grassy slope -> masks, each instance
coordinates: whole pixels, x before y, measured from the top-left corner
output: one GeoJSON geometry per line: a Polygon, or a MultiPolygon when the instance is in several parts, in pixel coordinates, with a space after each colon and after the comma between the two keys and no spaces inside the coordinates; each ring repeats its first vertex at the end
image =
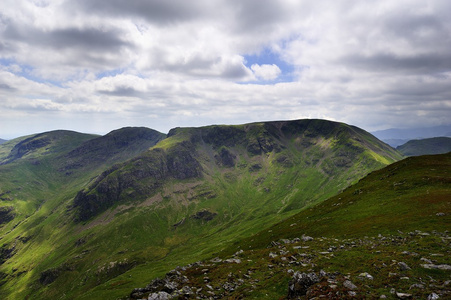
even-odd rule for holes
{"type": "MultiPolygon", "coordinates": [[[[361,293],[367,293],[369,297],[377,297],[384,292],[387,296],[391,287],[412,293],[418,298],[425,298],[431,293],[440,290],[432,285],[423,290],[419,289],[408,290],[413,283],[424,283],[422,278],[430,276],[439,286],[449,279],[449,271],[428,270],[419,266],[425,263],[419,259],[423,257],[433,260],[437,264],[449,264],[450,248],[449,237],[443,234],[450,230],[451,221],[451,153],[442,155],[426,156],[409,158],[372,173],[343,192],[312,208],[304,211],[236,245],[228,250],[230,254],[239,247],[243,249],[264,249],[271,241],[286,238],[300,237],[304,234],[317,238],[307,251],[315,256],[316,270],[323,268],[327,271],[336,271],[350,275],[355,279],[361,272],[368,272],[377,278],[368,288],[361,287],[361,293]],[[332,245],[337,245],[353,242],[358,246],[348,247],[331,257],[318,255],[319,251],[324,251],[332,245]],[[395,261],[405,261],[412,269],[401,273],[395,261]],[[391,272],[398,274],[392,278],[387,275],[391,272]],[[404,276],[411,277],[408,281],[400,280],[404,276]],[[424,237],[420,232],[428,232],[424,237]],[[415,254],[406,255],[404,251],[415,254]]],[[[279,292],[286,294],[289,275],[284,274],[284,286],[279,292]]],[[[277,286],[276,282],[268,281],[265,290],[270,293],[273,284],[277,286]]],[[[277,251],[277,249],[269,249],[266,251],[277,251]]],[[[304,272],[310,268],[301,268],[304,272]]]]}
{"type": "Polygon", "coordinates": [[[417,140],[411,140],[406,143],[402,145],[397,147],[397,150],[404,154],[406,156],[415,156],[433,154],[439,154],[446,153],[451,151],[451,137],[435,137],[437,138],[432,138],[417,140]]]}
{"type": "Polygon", "coordinates": [[[205,261],[178,269],[181,274],[178,278],[173,276],[169,280],[182,286],[187,285],[200,297],[207,298],[213,294],[223,298],[278,299],[285,297],[288,292],[288,284],[293,272],[313,272],[326,271],[327,275],[311,289],[309,298],[321,296],[331,299],[354,299],[343,284],[346,279],[357,285],[356,293],[358,298],[368,298],[375,299],[384,294],[390,299],[398,298],[389,292],[392,288],[399,292],[411,294],[415,299],[425,299],[432,293],[437,293],[444,299],[451,296],[449,284],[449,271],[427,269],[421,266],[429,259],[434,265],[450,264],[450,240],[449,231],[451,223],[451,154],[440,155],[409,158],[372,173],[341,193],[315,206],[301,212],[248,238],[234,243],[225,250],[216,254],[221,258],[239,258],[241,263],[233,263],[205,261]],[[313,237],[312,241],[293,240],[305,235],[313,237]],[[371,274],[374,279],[365,279],[358,275],[365,272],[371,274]],[[403,270],[397,263],[405,262],[411,269],[403,270]],[[182,283],[177,281],[186,275],[189,281],[182,283]],[[213,289],[206,287],[205,277],[209,278],[208,283],[213,289]],[[224,287],[232,286],[233,290],[224,287]]]}
{"type": "Polygon", "coordinates": [[[405,159],[373,172],[341,193],[314,207],[305,210],[287,219],[271,228],[272,232],[262,232],[251,239],[261,240],[260,245],[267,245],[272,238],[291,238],[303,233],[312,236],[357,237],[365,235],[373,236],[379,234],[393,233],[397,231],[430,230],[444,231],[448,230],[451,223],[451,208],[449,200],[451,193],[451,153],[447,154],[413,157],[405,159]],[[445,213],[444,217],[436,217],[439,212],[445,213]]]}
{"type": "Polygon", "coordinates": [[[67,242],[68,237],[65,231],[70,227],[68,218],[70,214],[68,202],[72,200],[75,193],[85,185],[92,177],[113,164],[126,159],[137,153],[137,148],[141,147],[141,152],[156,143],[142,144],[140,139],[135,140],[136,147],[126,147],[134,149],[127,155],[114,155],[96,162],[90,160],[88,165],[72,165],[73,161],[78,159],[85,160],[81,156],[92,154],[91,141],[98,140],[96,144],[105,146],[103,152],[109,151],[108,146],[118,149],[118,145],[109,142],[113,137],[116,142],[122,143],[123,139],[130,140],[130,131],[125,137],[121,138],[122,131],[102,137],[77,133],[68,131],[54,131],[46,133],[24,137],[10,141],[0,146],[0,159],[7,164],[0,165],[0,188],[1,200],[0,205],[14,208],[15,219],[0,227],[1,237],[0,241],[2,260],[7,260],[1,266],[1,286],[0,294],[5,298],[14,298],[23,296],[12,296],[13,293],[25,293],[29,278],[34,276],[40,262],[57,250],[58,246],[67,242]],[[71,150],[82,149],[74,154],[68,156],[71,150]],[[45,140],[45,143],[37,144],[35,140],[45,140]]]}
{"type": "MultiPolygon", "coordinates": [[[[0,270],[8,275],[1,289],[3,294],[20,299],[31,293],[35,298],[68,298],[91,299],[112,298],[125,295],[131,288],[145,284],[149,279],[163,274],[175,266],[210,256],[238,239],[255,233],[261,228],[285,219],[303,207],[314,204],[336,193],[368,172],[398,159],[400,155],[359,129],[342,124],[315,120],[222,127],[215,126],[198,129],[179,129],[169,138],[161,142],[154,148],[169,153],[183,141],[192,143],[196,159],[202,166],[202,176],[185,179],[169,178],[149,194],[140,194],[153,179],[138,180],[122,192],[120,201],[90,220],[80,223],[73,223],[75,211],[70,210],[76,187],[80,188],[88,182],[93,173],[86,172],[80,177],[69,175],[78,180],[67,185],[57,183],[49,193],[43,192],[49,199],[27,223],[19,226],[3,238],[9,247],[20,236],[33,236],[28,242],[18,242],[19,249],[13,258],[6,261],[0,270]],[[235,157],[233,166],[224,166],[224,161],[218,161],[217,156],[224,147],[235,157]],[[211,221],[195,219],[189,217],[205,208],[218,215],[211,221]],[[242,132],[238,136],[229,134],[230,128],[233,133],[242,132]],[[182,220],[182,225],[173,227],[182,220]]],[[[107,178],[112,181],[139,173],[135,167],[152,161],[152,151],[113,172],[107,178]]]]}

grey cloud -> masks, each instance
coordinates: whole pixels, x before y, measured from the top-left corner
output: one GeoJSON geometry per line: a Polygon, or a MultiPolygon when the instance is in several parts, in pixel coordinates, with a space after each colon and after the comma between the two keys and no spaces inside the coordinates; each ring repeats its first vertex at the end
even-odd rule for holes
{"type": "Polygon", "coordinates": [[[249,70],[247,70],[245,66],[241,64],[228,64],[221,75],[224,77],[237,80],[246,78],[249,74],[249,70]]]}
{"type": "Polygon", "coordinates": [[[145,93],[142,92],[135,89],[131,87],[119,87],[121,86],[117,87],[112,91],[104,90],[98,90],[97,92],[101,94],[112,96],[125,97],[137,97],[139,98],[145,96],[145,93]]]}
{"type": "Polygon", "coordinates": [[[55,47],[63,48],[76,47],[89,48],[97,50],[114,50],[124,46],[131,47],[130,43],[124,41],[119,37],[124,34],[117,30],[113,30],[105,31],[93,28],[86,29],[70,28],[68,29],[63,29],[52,32],[49,39],[55,47]]]}
{"type": "Polygon", "coordinates": [[[449,43],[449,32],[446,27],[437,16],[425,15],[401,15],[395,14],[387,17],[385,21],[384,19],[381,27],[383,32],[397,38],[407,40],[411,43],[418,43],[422,45],[426,42],[431,41],[440,44],[445,41],[449,43]],[[443,40],[443,36],[448,36],[448,38],[443,40]]]}
{"type": "Polygon", "coordinates": [[[288,9],[286,6],[282,5],[276,1],[268,0],[252,0],[248,1],[237,1],[233,9],[236,14],[234,22],[236,30],[243,31],[258,31],[262,33],[266,32],[267,28],[272,26],[276,23],[280,21],[286,20],[288,9]]]}
{"type": "Polygon", "coordinates": [[[410,72],[419,73],[435,73],[444,72],[451,69],[451,53],[444,53],[438,54],[432,52],[428,54],[421,54],[410,56],[401,57],[395,54],[380,53],[370,56],[366,56],[356,53],[339,58],[338,60],[345,65],[352,66],[356,68],[368,70],[374,72],[381,72],[402,73],[410,72]]]}
{"type": "Polygon", "coordinates": [[[75,48],[84,49],[92,51],[92,49],[110,52],[114,52],[125,46],[129,47],[132,45],[120,38],[124,33],[116,29],[102,30],[95,28],[85,28],[81,29],[77,28],[71,28],[59,29],[47,32],[45,31],[30,27],[22,26],[17,26],[16,24],[10,23],[7,27],[4,33],[4,38],[15,41],[43,47],[58,49],[75,48]]]}
{"type": "Polygon", "coordinates": [[[149,22],[165,25],[172,23],[189,20],[206,14],[207,9],[205,8],[209,5],[209,1],[189,1],[167,0],[153,0],[149,1],[135,0],[121,1],[123,0],[82,0],[80,1],[70,1],[69,6],[75,5],[89,14],[109,15],[119,17],[140,17],[145,19],[149,22]]]}
{"type": "Polygon", "coordinates": [[[17,89],[9,85],[4,83],[0,83],[0,90],[9,91],[16,91],[17,89]]]}

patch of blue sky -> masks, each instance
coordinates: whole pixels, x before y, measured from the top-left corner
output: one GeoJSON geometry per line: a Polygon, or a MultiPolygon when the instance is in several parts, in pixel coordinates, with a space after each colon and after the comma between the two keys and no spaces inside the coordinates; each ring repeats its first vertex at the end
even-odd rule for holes
{"type": "Polygon", "coordinates": [[[251,68],[251,66],[255,64],[260,65],[277,65],[281,72],[277,78],[273,80],[260,80],[257,82],[251,82],[254,83],[259,83],[264,84],[282,82],[292,82],[294,78],[294,67],[285,61],[281,59],[279,55],[270,49],[264,48],[262,51],[256,54],[248,55],[244,55],[245,63],[246,67],[251,68]]]}
{"type": "Polygon", "coordinates": [[[22,77],[28,80],[39,83],[53,85],[59,87],[63,87],[61,82],[56,80],[46,79],[36,76],[34,72],[35,68],[29,65],[20,64],[13,59],[5,58],[0,58],[0,65],[6,67],[8,71],[19,77],[22,77]],[[16,68],[12,68],[13,66],[17,66],[16,68]]]}
{"type": "Polygon", "coordinates": [[[107,70],[103,71],[96,74],[97,79],[100,79],[106,77],[113,77],[117,75],[122,74],[124,71],[124,69],[120,68],[121,69],[117,69],[107,70]]]}

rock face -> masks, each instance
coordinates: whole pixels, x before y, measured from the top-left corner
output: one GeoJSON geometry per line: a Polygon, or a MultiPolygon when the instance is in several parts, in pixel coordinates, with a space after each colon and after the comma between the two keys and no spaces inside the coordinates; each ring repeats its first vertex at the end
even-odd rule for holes
{"type": "Polygon", "coordinates": [[[2,206],[4,207],[0,207],[0,225],[7,223],[14,219],[15,216],[14,209],[12,206],[2,206]]]}
{"type": "Polygon", "coordinates": [[[205,209],[197,212],[195,213],[197,214],[192,215],[191,218],[206,221],[210,221],[218,214],[209,211],[205,209]]]}
{"type": "Polygon", "coordinates": [[[102,173],[92,185],[87,190],[83,190],[78,193],[74,200],[74,207],[79,209],[79,221],[83,221],[88,219],[129,196],[152,195],[156,189],[162,185],[166,178],[181,179],[179,180],[200,177],[202,173],[202,168],[198,161],[193,157],[194,147],[190,142],[183,142],[167,151],[160,149],[155,149],[130,161],[125,165],[117,165],[102,173]],[[135,192],[130,195],[130,191],[135,192]]]}
{"type": "Polygon", "coordinates": [[[66,165],[63,167],[64,171],[88,166],[88,167],[108,161],[114,161],[116,162],[123,161],[126,155],[132,157],[146,151],[153,146],[166,137],[166,135],[157,131],[148,128],[140,127],[126,127],[111,132],[103,136],[88,140],[78,147],[69,152],[65,157],[66,165]]]}
{"type": "Polygon", "coordinates": [[[315,284],[319,282],[319,280],[318,276],[314,273],[305,273],[295,272],[290,282],[289,283],[288,298],[291,299],[297,298],[297,297],[305,295],[310,287],[315,284]]]}
{"type": "Polygon", "coordinates": [[[51,139],[44,134],[40,134],[26,139],[20,142],[14,146],[14,147],[11,151],[7,159],[9,163],[10,162],[16,160],[24,156],[30,152],[37,150],[37,149],[42,148],[50,144],[51,143],[51,139]]]}

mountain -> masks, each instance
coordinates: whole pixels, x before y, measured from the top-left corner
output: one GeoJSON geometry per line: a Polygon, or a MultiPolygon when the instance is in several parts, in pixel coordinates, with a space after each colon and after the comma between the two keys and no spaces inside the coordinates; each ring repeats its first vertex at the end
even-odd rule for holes
{"type": "Polygon", "coordinates": [[[316,298],[337,299],[379,299],[382,295],[391,299],[450,299],[451,287],[449,283],[450,265],[450,241],[451,207],[449,201],[451,193],[450,184],[451,153],[441,155],[411,157],[375,171],[337,195],[317,205],[304,210],[248,238],[233,243],[226,250],[216,253],[209,259],[173,269],[159,279],[149,281],[147,285],[130,291],[130,299],[139,299],[160,293],[200,299],[216,298],[241,299],[298,299],[306,294],[306,299],[316,298]]]}
{"type": "Polygon", "coordinates": [[[7,142],[7,140],[1,139],[0,140],[0,144],[2,144],[6,142],[7,142]]]}
{"type": "Polygon", "coordinates": [[[281,221],[304,209],[321,202],[374,170],[401,159],[401,154],[361,129],[341,123],[319,120],[299,120],[248,124],[233,126],[211,126],[196,128],[174,128],[166,136],[144,129],[123,129],[102,137],[79,135],[70,143],[60,143],[47,134],[28,137],[0,147],[0,198],[6,220],[0,228],[0,295],[4,298],[108,299],[125,296],[134,287],[139,286],[177,266],[197,261],[227,248],[232,243],[256,233],[261,229],[281,221]]]}
{"type": "Polygon", "coordinates": [[[440,126],[423,128],[403,129],[395,129],[395,128],[384,130],[376,131],[371,133],[379,139],[387,143],[393,147],[397,147],[409,141],[409,140],[430,138],[437,137],[451,137],[451,125],[444,125],[440,126]]]}
{"type": "Polygon", "coordinates": [[[446,153],[451,151],[451,138],[447,137],[437,137],[433,138],[418,140],[412,140],[396,148],[401,153],[406,156],[417,156],[431,154],[441,154],[446,153]]]}

